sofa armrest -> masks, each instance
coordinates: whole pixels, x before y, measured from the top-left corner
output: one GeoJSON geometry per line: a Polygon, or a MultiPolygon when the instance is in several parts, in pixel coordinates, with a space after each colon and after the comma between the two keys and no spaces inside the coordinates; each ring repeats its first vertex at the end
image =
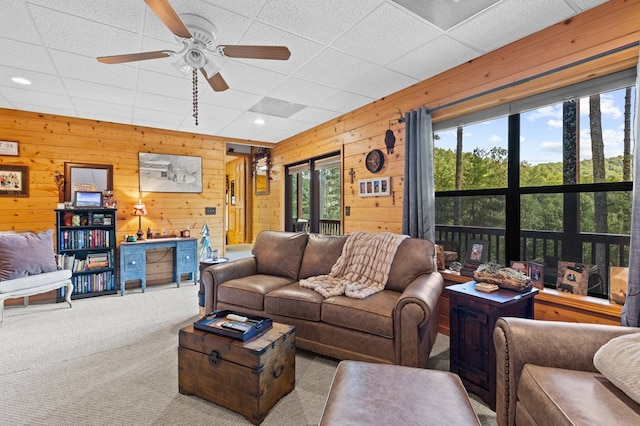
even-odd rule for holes
{"type": "Polygon", "coordinates": [[[215,310],[217,303],[217,286],[224,282],[242,277],[257,274],[257,264],[254,257],[248,257],[210,266],[205,269],[202,274],[202,281],[204,286],[205,296],[205,313],[207,314],[215,310]]]}
{"type": "Polygon", "coordinates": [[[401,365],[417,367],[425,367],[437,333],[438,311],[438,303],[444,287],[444,280],[440,273],[433,272],[428,274],[419,275],[407,286],[397,301],[394,310],[394,328],[396,359],[400,360],[401,365]]]}
{"type": "Polygon", "coordinates": [[[496,371],[496,410],[498,426],[513,425],[515,420],[516,394],[519,379],[523,366],[527,364],[583,371],[597,371],[593,364],[593,357],[599,348],[613,338],[621,335],[640,331],[636,328],[606,325],[534,320],[519,318],[498,318],[493,336],[497,362],[496,371]]]}

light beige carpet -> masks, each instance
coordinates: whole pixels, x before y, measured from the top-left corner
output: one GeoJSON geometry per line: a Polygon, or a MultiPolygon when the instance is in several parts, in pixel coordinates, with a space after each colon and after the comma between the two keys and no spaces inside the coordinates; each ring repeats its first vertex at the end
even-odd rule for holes
{"type": "MultiPolygon", "coordinates": [[[[114,295],[75,301],[71,309],[64,303],[5,308],[4,323],[0,327],[0,425],[249,425],[248,421],[238,414],[193,396],[178,394],[177,377],[178,330],[197,319],[197,286],[187,282],[177,289],[174,285],[152,286],[143,294],[136,290],[128,291],[124,297],[114,295]]],[[[320,419],[337,361],[299,350],[296,354],[296,388],[271,410],[262,425],[316,425],[320,419]]],[[[448,369],[448,338],[440,335],[432,356],[433,368],[448,369]]],[[[484,424],[495,424],[495,415],[481,404],[472,401],[484,424]]]]}

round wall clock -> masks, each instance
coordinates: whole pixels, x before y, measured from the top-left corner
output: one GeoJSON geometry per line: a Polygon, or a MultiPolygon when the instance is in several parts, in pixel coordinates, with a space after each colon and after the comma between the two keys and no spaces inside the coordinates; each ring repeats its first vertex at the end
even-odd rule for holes
{"type": "Polygon", "coordinates": [[[382,168],[384,164],[384,156],[382,151],[378,149],[374,149],[367,154],[366,159],[366,168],[372,173],[378,173],[382,168]]]}

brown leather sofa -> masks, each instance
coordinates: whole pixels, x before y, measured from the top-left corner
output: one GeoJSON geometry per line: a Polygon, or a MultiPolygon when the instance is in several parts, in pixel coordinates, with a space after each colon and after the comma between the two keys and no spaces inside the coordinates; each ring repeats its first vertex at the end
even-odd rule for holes
{"type": "Polygon", "coordinates": [[[443,289],[443,278],[434,268],[435,247],[431,241],[407,237],[399,246],[392,263],[387,284],[384,290],[363,299],[340,296],[324,298],[319,293],[299,285],[297,280],[318,275],[328,274],[341,253],[347,237],[275,231],[263,231],[257,236],[253,249],[254,256],[208,267],[203,273],[205,296],[205,311],[230,310],[254,315],[271,317],[275,321],[296,326],[296,347],[335,358],[388,363],[425,368],[437,331],[439,298],[443,289]]]}
{"type": "Polygon", "coordinates": [[[603,425],[608,424],[623,425],[640,424],[640,405],[630,398],[598,372],[593,363],[595,353],[610,340],[621,335],[640,332],[640,328],[604,325],[532,320],[519,318],[499,318],[494,329],[494,344],[496,349],[497,369],[496,415],[498,425],[575,425],[584,424],[603,425]]]}

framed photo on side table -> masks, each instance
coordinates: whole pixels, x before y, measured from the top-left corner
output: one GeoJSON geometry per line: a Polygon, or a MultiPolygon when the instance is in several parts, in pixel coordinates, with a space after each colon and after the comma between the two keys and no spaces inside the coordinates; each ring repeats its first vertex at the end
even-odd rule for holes
{"type": "Polygon", "coordinates": [[[529,262],[529,277],[531,278],[531,282],[534,287],[540,289],[544,289],[544,265],[536,262],[529,262]]]}
{"type": "Polygon", "coordinates": [[[467,257],[466,264],[472,264],[479,265],[483,263],[487,263],[488,259],[489,251],[489,241],[485,240],[469,240],[467,248],[467,257]]]}

